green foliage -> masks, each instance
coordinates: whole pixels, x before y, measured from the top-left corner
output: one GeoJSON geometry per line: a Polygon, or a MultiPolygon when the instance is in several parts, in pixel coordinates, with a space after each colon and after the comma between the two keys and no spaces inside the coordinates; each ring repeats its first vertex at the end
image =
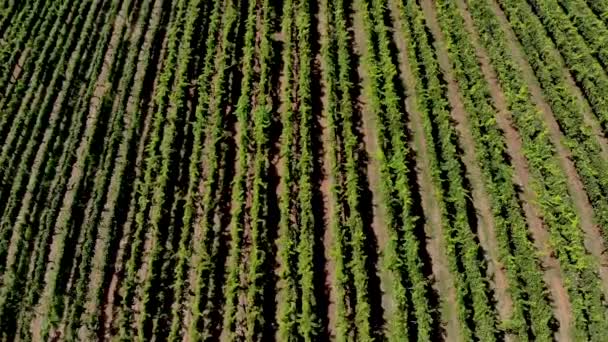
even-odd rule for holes
{"type": "MultiPolygon", "coordinates": [[[[9,246],[10,231],[9,226],[14,218],[25,183],[25,175],[20,172],[27,167],[31,157],[21,159],[16,174],[13,169],[19,147],[23,147],[25,140],[22,130],[32,128],[36,134],[36,139],[40,133],[42,118],[37,116],[39,103],[42,99],[41,95],[43,71],[42,64],[49,58],[63,57],[61,66],[66,62],[68,46],[63,49],[52,49],[54,43],[61,45],[68,38],[73,41],[74,35],[68,36],[68,32],[62,31],[57,33],[59,24],[55,23],[47,40],[37,39],[34,46],[40,53],[35,61],[37,66],[28,84],[24,83],[18,84],[15,88],[21,92],[14,95],[9,103],[2,107],[3,117],[14,116],[10,130],[5,134],[0,155],[0,175],[3,187],[0,193],[0,198],[8,198],[7,202],[2,209],[2,217],[0,221],[0,262],[0,270],[3,270],[7,250],[9,246]],[[29,106],[24,105],[30,100],[29,106]],[[35,117],[40,119],[34,121],[35,117]],[[12,178],[11,182],[7,181],[12,178]]],[[[69,6],[66,5],[56,9],[63,15],[67,15],[69,6]]],[[[31,139],[31,146],[38,140],[31,139]]],[[[83,4],[79,9],[83,10],[87,7],[83,4]]],[[[53,21],[50,19],[44,22],[49,24],[53,21]]],[[[56,71],[55,76],[60,75],[61,71],[56,71]]]]}
{"type": "MultiPolygon", "coordinates": [[[[159,77],[159,81],[154,96],[154,102],[156,111],[152,119],[152,125],[150,133],[150,139],[145,147],[146,156],[143,177],[143,179],[136,179],[137,198],[137,211],[135,215],[135,230],[130,247],[129,258],[125,266],[125,278],[121,287],[121,310],[118,318],[119,340],[132,340],[136,338],[143,338],[142,326],[143,322],[139,321],[137,331],[131,328],[133,313],[131,307],[133,299],[136,295],[137,271],[143,249],[143,233],[146,229],[146,216],[150,208],[150,199],[154,185],[155,175],[158,171],[159,158],[157,150],[159,146],[162,126],[164,122],[164,112],[168,106],[167,102],[171,79],[177,61],[178,47],[178,27],[183,19],[184,6],[184,0],[180,0],[177,4],[176,14],[169,26],[168,34],[167,53],[163,65],[163,69],[159,77]]],[[[140,316],[146,316],[144,311],[140,316]]],[[[151,254],[150,258],[155,257],[151,254]]]]}
{"type": "MultiPolygon", "coordinates": [[[[592,262],[584,247],[580,223],[567,187],[566,176],[561,169],[541,116],[531,101],[529,92],[522,80],[520,67],[514,62],[506,45],[506,38],[497,38],[497,35],[505,36],[498,26],[497,20],[482,1],[470,1],[472,12],[478,22],[481,32],[482,43],[487,48],[500,81],[516,126],[522,138],[523,151],[528,161],[532,179],[532,187],[538,197],[538,201],[545,223],[549,228],[551,245],[554,249],[564,271],[565,283],[570,295],[575,322],[575,337],[587,339],[592,336],[586,334],[588,328],[591,332],[606,323],[602,318],[601,292],[597,275],[592,262]],[[491,38],[485,27],[492,30],[491,38]]],[[[530,20],[520,21],[530,12],[523,12],[523,8],[514,4],[505,12],[518,34],[530,34],[529,38],[524,46],[533,68],[540,62],[539,54],[526,45],[534,43],[532,36],[538,32],[530,20]]],[[[538,76],[548,94],[548,99],[554,103],[559,103],[555,92],[549,92],[550,87],[556,87],[547,82],[552,78],[538,76]]],[[[542,326],[535,329],[535,333],[546,336],[550,333],[543,330],[542,326]]],[[[479,88],[488,94],[487,87],[479,88]]],[[[560,111],[553,110],[559,116],[560,111]]]]}
{"type": "Polygon", "coordinates": [[[532,317],[531,323],[536,339],[543,340],[550,339],[551,333],[547,327],[553,316],[546,297],[539,263],[534,254],[534,247],[530,241],[522,209],[518,203],[517,195],[512,181],[514,172],[505,157],[507,153],[504,140],[494,118],[496,112],[492,105],[486,82],[474,54],[472,46],[468,40],[471,35],[465,30],[463,21],[456,12],[456,8],[452,6],[445,11],[452,16],[451,28],[446,36],[448,43],[448,51],[452,59],[454,72],[460,85],[460,89],[464,104],[469,116],[469,120],[476,143],[477,160],[481,167],[487,189],[491,198],[496,233],[499,245],[500,260],[504,263],[510,287],[510,294],[514,303],[514,310],[509,325],[510,330],[516,333],[520,340],[528,340],[528,325],[526,318],[528,314],[532,317]],[[528,301],[524,299],[524,289],[526,289],[528,301]]]}
{"type": "MultiPolygon", "coordinates": [[[[23,272],[23,267],[19,266],[19,259],[27,259],[30,251],[26,247],[30,242],[22,238],[22,231],[26,228],[27,236],[33,234],[29,224],[31,211],[36,193],[42,185],[41,180],[45,170],[44,164],[50,156],[48,148],[53,146],[53,139],[57,139],[61,117],[58,109],[67,103],[70,93],[77,83],[72,82],[76,75],[84,52],[90,41],[85,36],[94,29],[95,7],[87,7],[85,3],[79,9],[79,14],[75,19],[74,28],[68,32],[63,31],[61,37],[69,42],[77,43],[74,47],[67,43],[63,48],[58,62],[61,67],[55,68],[50,81],[50,87],[54,88],[61,78],[65,77],[62,87],[55,92],[48,91],[39,107],[29,108],[37,112],[36,116],[30,113],[30,118],[36,118],[30,139],[22,152],[16,179],[12,186],[13,196],[22,195],[20,206],[17,201],[11,202],[13,207],[9,204],[6,214],[15,209],[20,209],[16,220],[13,224],[11,241],[6,262],[7,269],[4,275],[6,279],[3,283],[0,301],[0,314],[5,319],[13,319],[19,308],[15,307],[5,308],[4,304],[10,293],[24,290],[18,287],[23,280],[16,278],[14,274],[23,272]],[[24,194],[19,189],[25,177],[29,177],[24,194]],[[46,129],[41,141],[36,140],[46,124],[46,129]],[[76,34],[85,32],[85,35],[75,39],[76,34]],[[32,165],[27,164],[32,161],[32,165]]],[[[55,293],[53,281],[59,270],[53,270],[49,273],[46,283],[51,290],[49,296],[44,299],[51,301],[57,301],[53,296],[58,296],[63,292],[55,293]]],[[[58,315],[57,311],[62,309],[51,304],[49,316],[52,318],[58,315]]],[[[59,239],[64,238],[67,233],[67,229],[58,231],[59,239]]],[[[48,327],[49,322],[45,322],[44,328],[48,327]]],[[[42,330],[42,337],[46,333],[42,330]]],[[[5,220],[11,218],[4,216],[5,220]]]]}
{"type": "MultiPolygon", "coordinates": [[[[532,10],[524,15],[527,19],[527,26],[531,31],[531,35],[544,36],[544,30],[540,29],[538,23],[539,19],[546,31],[550,33],[553,41],[563,57],[566,65],[570,70],[573,77],[578,82],[601,124],[605,133],[608,132],[608,96],[605,95],[608,88],[608,76],[597,61],[592,55],[591,51],[579,34],[577,29],[569,20],[556,0],[535,0],[530,2],[532,10]]],[[[539,50],[543,55],[547,55],[552,44],[545,39],[539,50]]],[[[517,7],[524,5],[528,6],[527,2],[515,1],[500,1],[501,4],[517,7]]],[[[602,33],[599,31],[594,34],[602,33]]]]}
{"type": "Polygon", "coordinates": [[[0,340],[94,340],[102,337],[120,341],[179,340],[316,341],[327,337],[339,341],[432,341],[449,319],[463,340],[493,341],[508,335],[519,341],[551,341],[556,324],[541,266],[522,206],[532,204],[547,228],[572,310],[574,340],[601,340],[608,324],[597,262],[587,253],[577,209],[551,135],[530,91],[495,11],[502,6],[548,102],[593,209],[595,223],[608,235],[608,161],[589,119],[608,132],[606,54],[607,5],[597,0],[399,0],[318,0],[287,0],[278,5],[270,0],[83,0],[5,2],[0,8],[0,340]],[[444,77],[457,83],[458,104],[463,103],[492,213],[500,266],[506,275],[512,315],[499,322],[472,217],[472,202],[458,134],[444,77]],[[522,142],[536,202],[521,203],[494,101],[475,51],[478,43],[486,50],[522,142]],[[441,307],[454,309],[439,313],[425,268],[423,227],[442,232],[441,240],[453,284],[441,307]],[[430,172],[421,179],[431,188],[430,212],[439,214],[426,224],[418,211],[415,162],[419,158],[430,172]],[[380,263],[370,259],[371,235],[380,232],[380,263]],[[412,114],[414,139],[427,144],[420,151],[410,148],[408,115],[412,114]],[[366,175],[365,134],[377,150],[366,175]],[[322,157],[329,187],[319,189],[318,168],[322,157]],[[363,199],[367,176],[380,198],[363,199]],[[318,254],[326,252],[328,273],[319,272],[318,254]],[[434,38],[426,20],[438,21],[442,34],[434,38]],[[444,39],[449,56],[447,71],[440,66],[444,39]],[[369,212],[379,216],[371,233],[367,221],[369,212]],[[325,224],[330,241],[322,241],[318,229],[325,224]],[[567,78],[569,73],[582,91],[582,100],[567,78]],[[473,28],[461,16],[465,10],[473,17],[473,28]],[[322,152],[314,150],[323,135],[322,152]],[[319,197],[328,202],[317,209],[319,197]]]}
{"type": "MultiPolygon", "coordinates": [[[[583,108],[567,83],[564,79],[563,67],[559,60],[559,54],[553,49],[551,40],[544,32],[542,25],[535,17],[523,14],[522,10],[529,9],[515,6],[522,15],[518,17],[526,28],[525,30],[516,25],[513,29],[522,43],[522,47],[543,89],[545,96],[549,103],[566,139],[565,144],[572,152],[575,165],[584,184],[594,210],[594,217],[596,221],[602,228],[604,235],[608,234],[608,162],[601,155],[601,149],[598,142],[591,129],[584,121],[583,108]]],[[[602,84],[598,78],[597,86],[586,83],[596,90],[601,89],[602,84]]],[[[601,112],[595,112],[602,123],[601,112]]],[[[605,94],[597,94],[604,99],[608,99],[605,94]]],[[[598,64],[590,64],[591,71],[598,64]]],[[[607,109],[603,106],[602,112],[607,109]]],[[[512,15],[510,20],[515,20],[512,15]]],[[[586,60],[586,64],[591,62],[586,60]]]]}
{"type": "Polygon", "coordinates": [[[220,24],[221,13],[220,2],[216,0],[214,4],[207,33],[206,46],[202,72],[198,79],[198,104],[195,111],[195,121],[193,127],[193,143],[189,163],[188,187],[186,193],[180,238],[177,254],[178,260],[175,269],[176,278],[173,284],[174,292],[174,302],[172,306],[170,331],[168,339],[172,341],[178,339],[182,320],[185,280],[184,278],[188,261],[191,256],[190,250],[191,246],[190,242],[195,206],[195,202],[198,198],[197,187],[199,180],[200,168],[202,161],[203,139],[207,113],[210,99],[210,82],[205,81],[210,78],[214,70],[214,61],[220,24]]]}
{"type": "Polygon", "coordinates": [[[249,160],[248,148],[250,139],[250,126],[248,118],[251,111],[251,100],[253,92],[254,73],[253,69],[255,44],[254,39],[256,19],[256,1],[251,1],[248,6],[245,37],[244,39],[245,45],[243,49],[243,77],[241,83],[241,91],[234,114],[237,120],[238,130],[237,145],[237,163],[232,188],[230,232],[231,241],[225,285],[225,301],[224,308],[223,329],[231,334],[235,330],[238,296],[241,288],[240,275],[244,270],[244,264],[241,259],[243,252],[243,233],[245,222],[246,188],[249,160]]]}
{"type": "Polygon", "coordinates": [[[605,1],[599,0],[590,0],[586,1],[588,5],[599,18],[608,26],[608,5],[605,1]]]}
{"type": "Polygon", "coordinates": [[[408,331],[410,319],[416,319],[418,339],[428,340],[432,321],[427,295],[429,283],[424,277],[421,270],[422,264],[418,252],[421,247],[414,232],[417,218],[413,216],[411,193],[408,177],[414,171],[407,169],[411,152],[406,144],[404,119],[400,109],[400,100],[395,88],[397,77],[397,68],[392,61],[389,32],[384,22],[386,4],[382,1],[373,1],[370,8],[368,3],[360,2],[367,43],[367,51],[363,55],[370,81],[363,91],[371,101],[370,108],[375,117],[380,148],[377,157],[380,163],[381,187],[389,236],[389,240],[383,255],[385,266],[393,277],[392,286],[392,294],[396,301],[396,308],[389,322],[391,338],[397,340],[407,339],[413,333],[408,331]],[[409,278],[412,285],[412,289],[407,289],[402,279],[409,278]],[[411,296],[414,307],[408,307],[408,296],[411,296]]]}
{"type": "Polygon", "coordinates": [[[299,280],[299,289],[301,293],[301,312],[299,313],[298,330],[304,341],[314,341],[319,332],[320,327],[316,313],[316,294],[314,284],[314,255],[315,236],[314,229],[315,225],[312,204],[312,185],[311,181],[313,172],[312,133],[310,129],[312,124],[311,89],[311,67],[312,59],[310,47],[310,5],[308,1],[299,0],[296,9],[295,21],[299,64],[297,89],[298,103],[298,113],[300,117],[298,140],[300,151],[298,158],[298,201],[299,215],[298,219],[299,241],[296,249],[298,257],[297,265],[299,280]]]}
{"type": "Polygon", "coordinates": [[[295,49],[293,27],[294,6],[292,0],[286,0],[283,5],[283,17],[281,25],[281,31],[284,37],[282,80],[280,95],[280,102],[282,107],[280,120],[282,127],[280,139],[280,155],[282,162],[280,173],[282,175],[281,180],[279,198],[279,210],[280,214],[279,225],[278,258],[280,264],[279,275],[280,283],[278,298],[280,298],[277,309],[278,335],[283,341],[297,341],[297,303],[298,297],[297,286],[297,273],[294,269],[295,259],[295,247],[297,243],[297,232],[291,221],[293,199],[294,158],[295,114],[293,108],[295,83],[294,82],[294,55],[295,49]]]}
{"type": "Polygon", "coordinates": [[[581,0],[558,0],[559,4],[563,7],[570,20],[590,48],[589,52],[598,60],[605,70],[608,68],[608,49],[605,48],[608,41],[608,30],[604,22],[596,16],[586,2],[581,0]]]}
{"type": "MultiPolygon", "coordinates": [[[[192,319],[188,324],[187,331],[190,340],[196,341],[206,337],[199,332],[198,324],[204,313],[201,307],[202,299],[208,297],[209,283],[215,271],[215,266],[213,262],[215,256],[213,247],[216,243],[213,239],[219,239],[218,229],[212,219],[218,204],[219,197],[216,193],[221,170],[219,157],[221,153],[223,133],[223,112],[220,106],[226,94],[227,68],[234,60],[234,42],[231,42],[230,38],[238,23],[238,9],[232,4],[228,4],[224,11],[222,22],[223,26],[221,31],[220,50],[214,57],[216,61],[216,70],[220,71],[213,80],[211,91],[213,95],[208,105],[209,118],[205,121],[206,127],[205,136],[207,142],[203,151],[203,159],[205,163],[206,169],[202,177],[202,186],[203,191],[200,205],[202,209],[200,216],[199,228],[195,229],[195,235],[201,239],[192,245],[194,251],[191,268],[194,270],[195,278],[191,288],[194,292],[190,304],[192,319]]],[[[199,103],[204,107],[207,103],[199,103]]]]}

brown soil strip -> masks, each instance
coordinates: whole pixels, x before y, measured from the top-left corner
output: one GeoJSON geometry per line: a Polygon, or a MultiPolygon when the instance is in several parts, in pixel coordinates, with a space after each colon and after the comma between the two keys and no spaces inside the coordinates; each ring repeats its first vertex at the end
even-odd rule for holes
{"type": "MultiPolygon", "coordinates": [[[[331,142],[331,133],[327,121],[327,109],[328,104],[327,85],[321,81],[322,88],[321,93],[322,110],[314,116],[318,118],[319,126],[322,130],[323,159],[322,168],[321,191],[323,202],[324,211],[323,220],[324,233],[323,238],[323,248],[325,255],[325,283],[326,289],[329,289],[329,298],[327,311],[328,317],[328,325],[327,329],[330,337],[335,338],[336,324],[336,302],[337,300],[334,283],[336,279],[335,270],[335,264],[332,252],[333,246],[336,242],[332,233],[331,227],[336,220],[340,220],[340,213],[336,213],[336,204],[331,193],[331,186],[338,181],[331,174],[331,161],[330,149],[326,147],[336,142],[331,142]]],[[[318,5],[317,22],[317,30],[321,37],[329,35],[329,24],[326,20],[327,16],[324,5],[328,0],[324,0],[318,5]]],[[[327,68],[320,54],[317,54],[315,62],[323,68],[327,68]]]]}
{"type": "Polygon", "coordinates": [[[22,67],[31,49],[27,48],[26,48],[20,56],[18,60],[17,64],[14,65],[13,70],[11,74],[11,84],[14,84],[19,78],[22,72],[22,67]]]}
{"type": "MultiPolygon", "coordinates": [[[[372,203],[373,219],[371,224],[378,246],[379,251],[383,251],[387,245],[388,239],[388,233],[386,230],[386,219],[383,204],[380,202],[382,197],[380,186],[380,166],[377,158],[375,157],[379,148],[377,144],[377,135],[375,123],[375,118],[369,107],[369,101],[366,97],[364,89],[366,83],[370,81],[368,73],[363,63],[357,63],[357,69],[358,77],[361,81],[359,85],[361,87],[355,108],[361,115],[362,125],[361,129],[366,153],[370,157],[367,164],[367,175],[369,182],[370,191],[372,195],[372,203]]],[[[358,56],[363,56],[366,50],[366,41],[363,22],[360,14],[356,12],[356,2],[353,6],[352,20],[354,36],[354,49],[353,53],[358,56]]],[[[381,282],[382,296],[382,306],[385,313],[394,311],[394,305],[392,297],[390,284],[393,280],[391,275],[384,271],[383,267],[379,267],[380,272],[379,277],[381,282]]]]}
{"type": "Polygon", "coordinates": [[[450,341],[462,339],[457,320],[450,318],[457,317],[456,308],[456,293],[453,279],[449,271],[445,253],[439,252],[445,249],[443,238],[440,207],[435,195],[436,189],[431,178],[431,169],[427,142],[424,132],[422,116],[416,108],[415,100],[417,95],[415,87],[415,81],[412,76],[407,51],[407,42],[401,33],[403,23],[394,0],[390,4],[392,19],[395,29],[393,33],[393,38],[399,51],[400,67],[400,76],[407,92],[406,103],[406,109],[410,116],[410,127],[413,133],[414,145],[418,167],[416,171],[417,178],[421,191],[422,207],[427,219],[425,230],[430,238],[427,244],[427,249],[432,260],[432,266],[436,281],[434,285],[438,293],[443,294],[442,323],[445,328],[445,340],[450,341]]]}
{"type": "Polygon", "coordinates": [[[568,187],[581,221],[581,226],[585,235],[585,246],[599,263],[599,271],[603,286],[604,295],[608,297],[608,256],[603,252],[606,250],[600,229],[593,221],[593,209],[586,194],[583,184],[577,173],[569,150],[562,142],[564,138],[551,109],[548,103],[544,100],[541,89],[517,39],[509,24],[508,20],[496,2],[491,0],[491,6],[508,38],[508,42],[513,57],[523,71],[524,78],[531,91],[533,101],[540,109],[546,123],[562,167],[567,176],[568,187]]]}
{"type": "MultiPolygon", "coordinates": [[[[284,177],[283,170],[285,159],[280,153],[275,153],[271,159],[271,166],[276,172],[277,183],[274,189],[276,197],[280,200],[284,187],[284,183],[283,181],[284,177]]],[[[275,301],[278,306],[285,301],[281,295],[281,290],[286,286],[280,277],[282,269],[287,266],[280,260],[280,255],[277,254],[276,261],[274,269],[274,273],[277,280],[275,301]]],[[[280,247],[283,237],[282,230],[278,227],[276,241],[274,241],[275,246],[275,250],[280,251],[281,247],[280,247]]],[[[280,152],[280,144],[277,140],[273,149],[280,152]]],[[[279,84],[284,84],[284,77],[280,76],[279,84]]],[[[278,117],[283,109],[280,107],[276,114],[278,117]]],[[[276,341],[280,337],[277,332],[275,337],[276,341]]],[[[330,303],[334,303],[333,302],[330,297],[330,303]]]]}
{"type": "Polygon", "coordinates": [[[20,78],[23,71],[23,66],[27,57],[31,51],[29,47],[26,47],[20,56],[17,62],[14,66],[12,71],[10,81],[7,86],[2,92],[4,96],[3,102],[7,97],[11,93],[12,89],[20,78]]]}
{"type": "Polygon", "coordinates": [[[467,172],[468,179],[471,183],[473,201],[478,217],[479,228],[478,233],[481,245],[489,257],[488,270],[492,276],[494,293],[498,304],[497,308],[501,320],[505,321],[509,319],[512,313],[513,305],[508,289],[508,283],[504,266],[499,260],[498,249],[492,211],[490,205],[491,201],[486,191],[481,171],[476,159],[475,142],[471,132],[467,114],[461,99],[457,82],[453,76],[453,72],[445,44],[444,36],[438,24],[436,11],[432,3],[428,0],[423,0],[422,7],[429,27],[435,39],[436,49],[439,63],[448,84],[448,99],[452,108],[452,116],[457,123],[456,128],[459,133],[464,154],[463,159],[467,172]]]}
{"type": "MultiPolygon", "coordinates": [[[[271,164],[276,172],[276,179],[275,194],[278,201],[282,201],[282,197],[286,186],[284,173],[287,160],[284,155],[280,152],[282,148],[282,129],[283,125],[282,118],[284,114],[288,109],[288,104],[280,102],[273,121],[273,125],[276,125],[277,136],[273,140],[273,145],[271,153],[271,164]]],[[[282,260],[280,255],[277,255],[277,262],[274,270],[277,280],[275,301],[278,307],[284,300],[281,293],[286,284],[281,278],[282,269],[289,267],[282,260]]],[[[284,72],[283,64],[285,63],[284,50],[281,50],[281,67],[280,74],[277,81],[277,92],[281,98],[283,93],[294,93],[287,82],[287,76],[284,72]]],[[[282,247],[280,245],[284,238],[283,235],[284,231],[279,226],[275,245],[276,251],[281,251],[282,247]]],[[[283,31],[279,31],[273,34],[273,39],[284,44],[286,39],[290,39],[283,31]]],[[[280,337],[277,332],[275,339],[280,337]]],[[[292,60],[292,65],[297,65],[292,60]]],[[[248,205],[252,201],[248,199],[248,205]]],[[[333,303],[330,298],[330,303],[333,303]]]]}

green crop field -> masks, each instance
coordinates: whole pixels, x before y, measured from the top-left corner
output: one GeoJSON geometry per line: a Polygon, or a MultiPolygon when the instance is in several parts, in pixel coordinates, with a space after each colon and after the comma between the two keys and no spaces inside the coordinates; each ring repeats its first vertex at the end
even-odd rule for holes
{"type": "Polygon", "coordinates": [[[0,0],[0,341],[512,341],[606,341],[608,337],[608,0],[0,0]]]}

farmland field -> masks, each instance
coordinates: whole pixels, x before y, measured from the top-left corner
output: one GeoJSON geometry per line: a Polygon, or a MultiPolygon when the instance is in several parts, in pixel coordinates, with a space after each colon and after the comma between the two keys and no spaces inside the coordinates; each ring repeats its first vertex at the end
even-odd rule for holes
{"type": "Polygon", "coordinates": [[[606,341],[608,334],[608,0],[0,0],[0,341],[606,341]]]}

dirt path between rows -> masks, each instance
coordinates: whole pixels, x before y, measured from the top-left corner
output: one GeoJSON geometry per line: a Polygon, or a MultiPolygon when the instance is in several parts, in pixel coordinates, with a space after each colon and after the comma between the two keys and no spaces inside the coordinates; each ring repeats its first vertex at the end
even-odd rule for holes
{"type": "Polygon", "coordinates": [[[436,195],[436,189],[431,178],[431,169],[427,141],[425,136],[422,115],[416,108],[416,96],[415,81],[412,76],[407,50],[407,42],[401,33],[404,24],[395,1],[390,1],[391,16],[394,27],[393,38],[398,49],[400,77],[406,90],[406,109],[410,116],[410,126],[413,135],[417,164],[416,176],[421,192],[422,207],[426,217],[425,231],[429,237],[425,247],[431,257],[433,273],[436,280],[433,285],[437,293],[441,294],[442,299],[442,324],[445,330],[445,341],[461,340],[462,338],[457,320],[452,318],[457,317],[456,306],[456,292],[452,276],[448,268],[448,264],[445,253],[440,252],[445,250],[445,244],[442,238],[443,237],[440,207],[436,195]]]}
{"type": "MultiPolygon", "coordinates": [[[[512,316],[513,304],[508,289],[508,282],[504,265],[499,260],[499,254],[492,210],[490,205],[491,201],[483,183],[482,173],[476,158],[474,137],[471,132],[467,114],[462,101],[458,84],[454,77],[446,46],[445,39],[438,23],[436,10],[430,0],[422,0],[422,7],[429,27],[435,39],[435,45],[440,66],[447,82],[448,98],[452,108],[452,116],[456,122],[456,128],[459,134],[463,151],[463,160],[472,189],[471,193],[476,210],[479,228],[478,233],[480,243],[489,258],[488,267],[488,273],[493,281],[491,285],[494,291],[498,311],[501,321],[505,322],[512,316]]],[[[507,339],[512,339],[512,336],[507,335],[507,339]]]]}
{"type": "Polygon", "coordinates": [[[2,90],[2,94],[4,95],[3,101],[8,97],[16,83],[20,80],[21,75],[23,72],[23,67],[27,58],[28,58],[31,51],[30,47],[25,47],[19,58],[17,62],[12,69],[10,80],[5,90],[2,90]]]}
{"type": "MultiPolygon", "coordinates": [[[[365,53],[365,47],[367,43],[365,39],[365,32],[361,15],[357,10],[357,1],[352,6],[350,21],[352,26],[353,34],[353,50],[354,60],[357,60],[356,67],[357,78],[361,81],[356,86],[360,87],[354,109],[360,115],[361,121],[361,134],[364,146],[364,152],[369,158],[367,162],[367,176],[371,197],[373,219],[372,217],[371,227],[377,241],[378,249],[382,253],[386,247],[388,242],[388,235],[385,209],[381,202],[382,195],[380,189],[380,166],[377,157],[379,147],[377,143],[378,139],[376,130],[374,114],[370,111],[370,101],[366,98],[364,89],[367,82],[370,82],[368,73],[361,58],[365,53]]],[[[382,267],[378,267],[382,293],[381,298],[381,305],[385,314],[392,312],[394,306],[393,297],[390,284],[395,279],[382,267]]],[[[391,317],[384,317],[386,322],[391,317]]],[[[379,263],[382,263],[381,258],[379,258],[379,263]]]]}
{"type": "MultiPolygon", "coordinates": [[[[286,184],[285,179],[286,164],[288,160],[284,154],[280,153],[283,145],[283,117],[289,108],[287,103],[281,101],[278,106],[276,117],[273,121],[273,125],[275,125],[275,129],[279,131],[279,137],[273,140],[274,144],[271,154],[271,165],[276,171],[276,177],[278,180],[274,188],[276,197],[281,201],[284,193],[290,194],[285,191],[286,184]]],[[[281,278],[281,274],[288,266],[283,259],[281,254],[277,253],[277,261],[274,269],[275,275],[279,280],[276,285],[276,296],[275,300],[278,306],[285,300],[282,295],[282,291],[287,285],[281,278]]],[[[293,93],[289,86],[288,80],[288,76],[285,72],[284,64],[287,58],[284,45],[282,46],[281,53],[281,65],[280,74],[277,81],[278,87],[277,91],[282,99],[286,94],[293,93]]],[[[275,244],[275,249],[280,252],[282,248],[281,243],[286,239],[285,234],[288,233],[279,227],[275,244]]],[[[285,37],[285,32],[279,30],[275,35],[275,40],[284,44],[286,39],[291,39],[291,37],[285,37]]],[[[278,340],[280,337],[278,333],[274,338],[278,340]]],[[[330,297],[330,304],[332,302],[330,297]]],[[[331,309],[327,311],[331,312],[331,309]]]]}
{"type": "MultiPolygon", "coordinates": [[[[561,268],[558,261],[555,257],[549,241],[549,235],[541,218],[540,210],[536,204],[537,198],[530,185],[530,176],[526,159],[523,153],[522,141],[518,131],[514,128],[510,111],[503,93],[486,51],[480,46],[478,35],[474,28],[472,19],[463,0],[458,0],[457,3],[464,18],[466,27],[469,33],[484,75],[490,89],[494,104],[498,110],[497,121],[500,129],[504,132],[507,148],[515,170],[514,178],[516,184],[520,186],[522,190],[519,195],[523,203],[524,212],[534,240],[535,246],[540,252],[541,260],[545,270],[544,279],[549,288],[553,300],[556,317],[560,323],[559,336],[570,336],[569,330],[572,320],[569,298],[561,276],[561,268]]],[[[543,101],[541,97],[537,100],[543,101]]]]}
{"type": "Polygon", "coordinates": [[[512,30],[504,13],[497,3],[493,0],[491,6],[508,38],[507,40],[513,57],[518,65],[522,68],[525,81],[529,87],[532,95],[532,99],[540,110],[547,125],[552,141],[556,148],[557,155],[563,170],[566,173],[569,191],[578,212],[585,239],[584,242],[587,249],[599,263],[599,273],[601,278],[604,295],[608,297],[608,256],[604,252],[606,248],[598,225],[593,222],[593,209],[585,192],[583,183],[577,173],[569,149],[563,144],[564,138],[550,106],[544,99],[540,86],[534,76],[533,70],[527,61],[515,34],[512,30]]]}
{"type": "MultiPolygon", "coordinates": [[[[328,127],[327,117],[329,114],[327,110],[328,104],[328,85],[321,79],[322,84],[321,97],[322,110],[314,115],[319,122],[318,126],[322,129],[322,135],[323,157],[321,173],[323,177],[320,182],[321,184],[320,190],[322,195],[324,211],[323,220],[324,233],[323,238],[323,248],[325,256],[325,285],[328,290],[329,298],[327,311],[328,327],[327,326],[328,335],[332,338],[336,338],[336,304],[338,300],[335,287],[336,275],[334,257],[332,252],[333,246],[336,242],[331,228],[335,220],[340,220],[341,213],[336,213],[336,204],[331,192],[331,187],[335,185],[338,181],[332,174],[331,158],[329,146],[333,143],[331,140],[331,127],[328,127]]],[[[330,30],[325,6],[328,0],[324,0],[318,5],[317,22],[317,31],[321,37],[328,36],[330,30]]],[[[328,67],[319,53],[315,57],[315,62],[324,69],[328,67]]]]}
{"type": "MultiPolygon", "coordinates": [[[[336,243],[330,227],[333,225],[335,220],[339,220],[339,215],[336,217],[335,201],[331,199],[332,195],[330,189],[336,181],[329,173],[331,169],[328,149],[324,148],[322,171],[323,177],[320,188],[322,196],[324,209],[323,210],[323,225],[324,229],[323,240],[323,246],[326,262],[324,267],[325,271],[325,284],[329,294],[328,319],[328,334],[334,338],[336,329],[336,295],[334,282],[336,278],[334,257],[332,253],[334,243],[336,243]]],[[[329,129],[327,125],[326,111],[318,117],[320,127],[323,129],[322,133],[323,145],[331,144],[329,129]]],[[[324,105],[327,97],[323,96],[324,105]]]]}

